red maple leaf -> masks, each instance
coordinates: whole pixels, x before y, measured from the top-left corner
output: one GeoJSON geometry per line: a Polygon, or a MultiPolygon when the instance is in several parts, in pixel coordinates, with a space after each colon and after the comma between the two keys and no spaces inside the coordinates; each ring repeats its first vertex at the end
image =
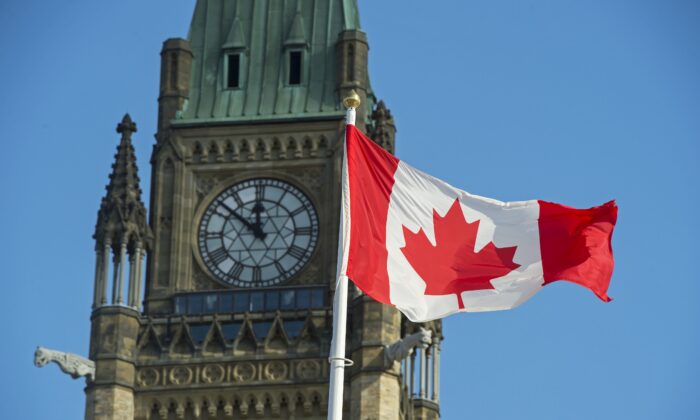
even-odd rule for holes
{"type": "Polygon", "coordinates": [[[478,252],[474,252],[476,239],[480,221],[468,223],[465,218],[459,200],[455,202],[444,216],[440,216],[433,209],[433,220],[436,246],[432,245],[421,227],[415,234],[403,225],[403,231],[406,244],[401,250],[413,268],[426,284],[425,295],[442,295],[457,294],[459,309],[465,308],[460,293],[464,291],[494,289],[490,280],[504,276],[521,265],[512,262],[517,246],[498,248],[491,241],[478,252]]]}

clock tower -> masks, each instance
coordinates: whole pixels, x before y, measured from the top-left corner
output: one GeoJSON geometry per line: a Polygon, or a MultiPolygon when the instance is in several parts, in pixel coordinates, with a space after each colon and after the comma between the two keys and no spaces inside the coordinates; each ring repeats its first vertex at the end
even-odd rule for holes
{"type": "MultiPolygon", "coordinates": [[[[396,128],[391,113],[370,87],[367,69],[368,42],[360,28],[357,4],[352,0],[197,0],[188,39],[167,39],[162,48],[158,128],[151,158],[150,213],[142,202],[132,141],[137,126],[127,114],[117,128],[121,138],[106,195],[101,204],[96,230],[96,262],[90,357],[95,363],[95,376],[86,387],[86,419],[231,419],[245,418],[326,419],[328,406],[329,357],[337,252],[344,115],[341,100],[353,90],[362,98],[355,125],[392,153],[396,128]]],[[[431,419],[439,417],[439,359],[442,323],[412,324],[393,308],[350,290],[346,357],[355,361],[345,374],[344,419],[431,419]]]]}

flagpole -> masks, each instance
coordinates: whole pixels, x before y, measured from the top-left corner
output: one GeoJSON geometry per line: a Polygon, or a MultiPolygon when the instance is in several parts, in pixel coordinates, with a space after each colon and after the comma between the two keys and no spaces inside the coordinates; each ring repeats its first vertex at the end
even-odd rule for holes
{"type": "MultiPolygon", "coordinates": [[[[348,287],[348,279],[346,272],[347,255],[346,254],[349,237],[349,201],[347,179],[347,152],[344,146],[343,153],[342,186],[342,196],[339,235],[338,270],[333,309],[333,333],[331,345],[331,353],[329,358],[330,368],[330,374],[328,420],[342,420],[344,377],[344,367],[352,366],[353,362],[345,357],[348,287]]],[[[360,104],[360,99],[355,91],[351,91],[350,97],[344,98],[343,103],[346,108],[346,125],[355,125],[356,115],[356,109],[360,104]]],[[[347,141],[347,131],[346,129],[344,145],[347,141]]]]}

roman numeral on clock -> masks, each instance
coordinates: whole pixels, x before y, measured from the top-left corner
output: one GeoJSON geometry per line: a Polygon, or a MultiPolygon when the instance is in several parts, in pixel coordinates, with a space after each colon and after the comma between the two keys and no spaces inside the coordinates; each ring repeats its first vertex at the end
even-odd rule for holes
{"type": "Polygon", "coordinates": [[[258,202],[262,200],[263,199],[265,186],[263,185],[256,185],[255,188],[255,200],[258,202]]]}
{"type": "Polygon", "coordinates": [[[302,259],[305,255],[306,257],[306,250],[303,249],[295,245],[294,245],[289,248],[288,253],[292,256],[297,259],[302,259]]]}
{"type": "Polygon", "coordinates": [[[222,237],[222,233],[220,232],[207,232],[205,235],[205,239],[219,239],[222,237]]]}
{"type": "Polygon", "coordinates": [[[297,215],[303,212],[306,209],[302,206],[296,209],[291,212],[290,213],[290,214],[292,217],[297,215]]]}
{"type": "Polygon", "coordinates": [[[311,227],[297,227],[299,228],[295,228],[294,233],[296,235],[311,235],[312,231],[311,227]]]}
{"type": "Polygon", "coordinates": [[[236,262],[233,267],[229,270],[228,275],[234,279],[238,279],[244,268],[242,264],[236,262]]]}
{"type": "Polygon", "coordinates": [[[218,265],[229,257],[229,255],[227,251],[222,247],[212,251],[209,255],[209,259],[217,265],[218,265]]]}
{"type": "Polygon", "coordinates": [[[240,197],[237,192],[233,192],[231,195],[234,199],[239,207],[242,207],[244,203],[240,197]]]}
{"type": "Polygon", "coordinates": [[[287,277],[287,275],[283,267],[279,262],[280,261],[276,261],[275,260],[274,265],[278,272],[280,277],[284,279],[288,278],[287,277]]]}
{"type": "Polygon", "coordinates": [[[261,268],[259,267],[253,267],[253,282],[260,282],[261,280],[261,268]]]}

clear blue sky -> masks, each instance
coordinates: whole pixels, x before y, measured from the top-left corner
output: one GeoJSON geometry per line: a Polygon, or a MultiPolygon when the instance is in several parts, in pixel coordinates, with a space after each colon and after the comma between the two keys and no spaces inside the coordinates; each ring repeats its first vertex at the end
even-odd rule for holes
{"type": "MultiPolygon", "coordinates": [[[[564,282],[554,283],[518,309],[507,312],[451,316],[446,320],[442,372],[442,406],[444,419],[694,419],[700,417],[700,280],[697,274],[700,195],[700,3],[693,1],[458,0],[435,2],[361,0],[361,20],[370,40],[370,68],[373,87],[394,113],[398,126],[397,155],[411,164],[470,192],[505,200],[540,198],[586,208],[616,198],[621,211],[613,242],[617,264],[610,291],[615,300],[605,305],[584,289],[564,282]]],[[[92,231],[117,142],[116,124],[127,110],[140,126],[135,139],[144,190],[148,190],[150,171],[148,164],[156,123],[160,46],[167,37],[185,36],[195,0],[54,1],[6,0],[0,2],[0,74],[4,83],[0,97],[3,161],[0,167],[0,219],[3,296],[0,356],[3,366],[0,418],[45,419],[82,419],[84,402],[83,383],[59,373],[54,365],[38,370],[31,363],[36,344],[87,355],[94,260],[92,231]]]]}

